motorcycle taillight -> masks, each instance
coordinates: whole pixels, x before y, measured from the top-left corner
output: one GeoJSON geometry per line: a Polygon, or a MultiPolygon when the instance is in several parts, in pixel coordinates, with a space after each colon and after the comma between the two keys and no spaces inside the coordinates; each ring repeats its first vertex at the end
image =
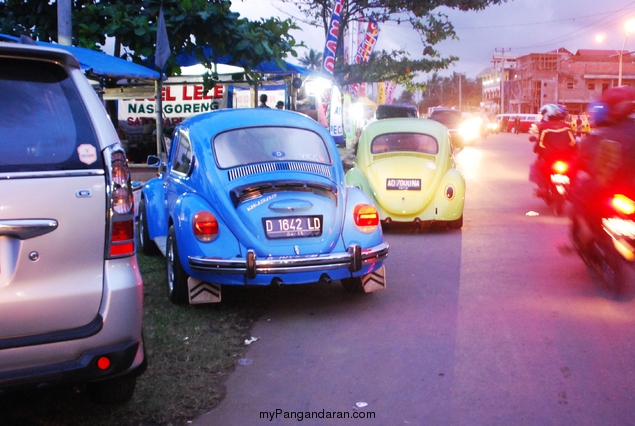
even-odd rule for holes
{"type": "Polygon", "coordinates": [[[617,211],[623,214],[628,215],[635,213],[635,202],[628,197],[621,194],[614,194],[611,204],[617,211]]]}
{"type": "Polygon", "coordinates": [[[562,174],[566,174],[568,170],[568,165],[566,162],[562,161],[557,161],[553,163],[552,168],[555,173],[562,174]]]}

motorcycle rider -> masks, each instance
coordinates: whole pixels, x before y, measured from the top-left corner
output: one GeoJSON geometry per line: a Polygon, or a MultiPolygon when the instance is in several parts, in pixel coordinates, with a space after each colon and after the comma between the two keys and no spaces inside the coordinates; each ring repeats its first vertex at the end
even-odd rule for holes
{"type": "Polygon", "coordinates": [[[599,226],[602,218],[602,200],[616,193],[621,193],[633,197],[635,188],[635,119],[631,116],[635,111],[635,89],[628,86],[619,86],[605,90],[598,100],[588,106],[595,129],[579,143],[580,157],[578,184],[574,190],[573,202],[576,221],[575,231],[581,244],[588,243],[591,237],[591,226],[599,226]]]}
{"type": "Polygon", "coordinates": [[[537,155],[536,159],[530,167],[530,181],[534,182],[538,185],[537,194],[539,196],[546,195],[546,189],[548,184],[547,180],[550,175],[550,168],[554,161],[559,160],[565,160],[568,162],[570,171],[574,169],[574,164],[577,153],[577,141],[573,132],[569,124],[564,121],[567,114],[566,108],[562,105],[550,104],[545,104],[540,110],[542,117],[537,130],[539,136],[530,138],[530,140],[535,140],[535,144],[533,150],[537,155]]]}

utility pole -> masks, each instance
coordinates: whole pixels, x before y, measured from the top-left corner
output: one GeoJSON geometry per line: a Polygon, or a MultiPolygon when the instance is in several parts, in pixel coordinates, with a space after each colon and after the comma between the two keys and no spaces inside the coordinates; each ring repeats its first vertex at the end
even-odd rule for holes
{"type": "Polygon", "coordinates": [[[505,113],[504,108],[504,76],[505,78],[504,69],[504,62],[505,52],[511,50],[511,48],[502,48],[500,49],[496,48],[494,52],[501,52],[500,78],[500,103],[501,101],[500,110],[501,114],[505,113]]]}
{"type": "Polygon", "coordinates": [[[72,23],[71,0],[57,0],[58,26],[58,43],[61,45],[65,45],[69,46],[72,45],[72,23]]]}
{"type": "Polygon", "coordinates": [[[459,81],[459,110],[462,111],[462,74],[458,73],[459,81]]]}

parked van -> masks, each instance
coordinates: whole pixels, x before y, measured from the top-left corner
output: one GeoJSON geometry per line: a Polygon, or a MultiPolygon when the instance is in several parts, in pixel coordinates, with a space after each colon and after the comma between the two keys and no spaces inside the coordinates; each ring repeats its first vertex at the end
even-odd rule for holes
{"type": "Polygon", "coordinates": [[[537,114],[506,113],[507,114],[499,114],[495,116],[495,120],[500,124],[500,130],[504,132],[513,132],[514,128],[515,118],[520,116],[520,132],[528,132],[532,124],[541,121],[541,115],[537,114]]]}

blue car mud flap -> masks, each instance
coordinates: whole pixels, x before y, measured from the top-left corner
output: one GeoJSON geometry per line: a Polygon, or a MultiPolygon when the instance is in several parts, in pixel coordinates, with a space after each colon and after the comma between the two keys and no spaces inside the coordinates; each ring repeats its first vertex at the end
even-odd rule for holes
{"type": "Polygon", "coordinates": [[[377,291],[386,289],[386,284],[385,267],[383,264],[380,268],[368,274],[361,277],[364,291],[364,293],[369,293],[377,291]]]}
{"type": "Polygon", "coordinates": [[[217,284],[208,283],[195,278],[189,277],[187,281],[188,287],[189,303],[194,304],[217,303],[221,301],[221,286],[217,284]]]}

